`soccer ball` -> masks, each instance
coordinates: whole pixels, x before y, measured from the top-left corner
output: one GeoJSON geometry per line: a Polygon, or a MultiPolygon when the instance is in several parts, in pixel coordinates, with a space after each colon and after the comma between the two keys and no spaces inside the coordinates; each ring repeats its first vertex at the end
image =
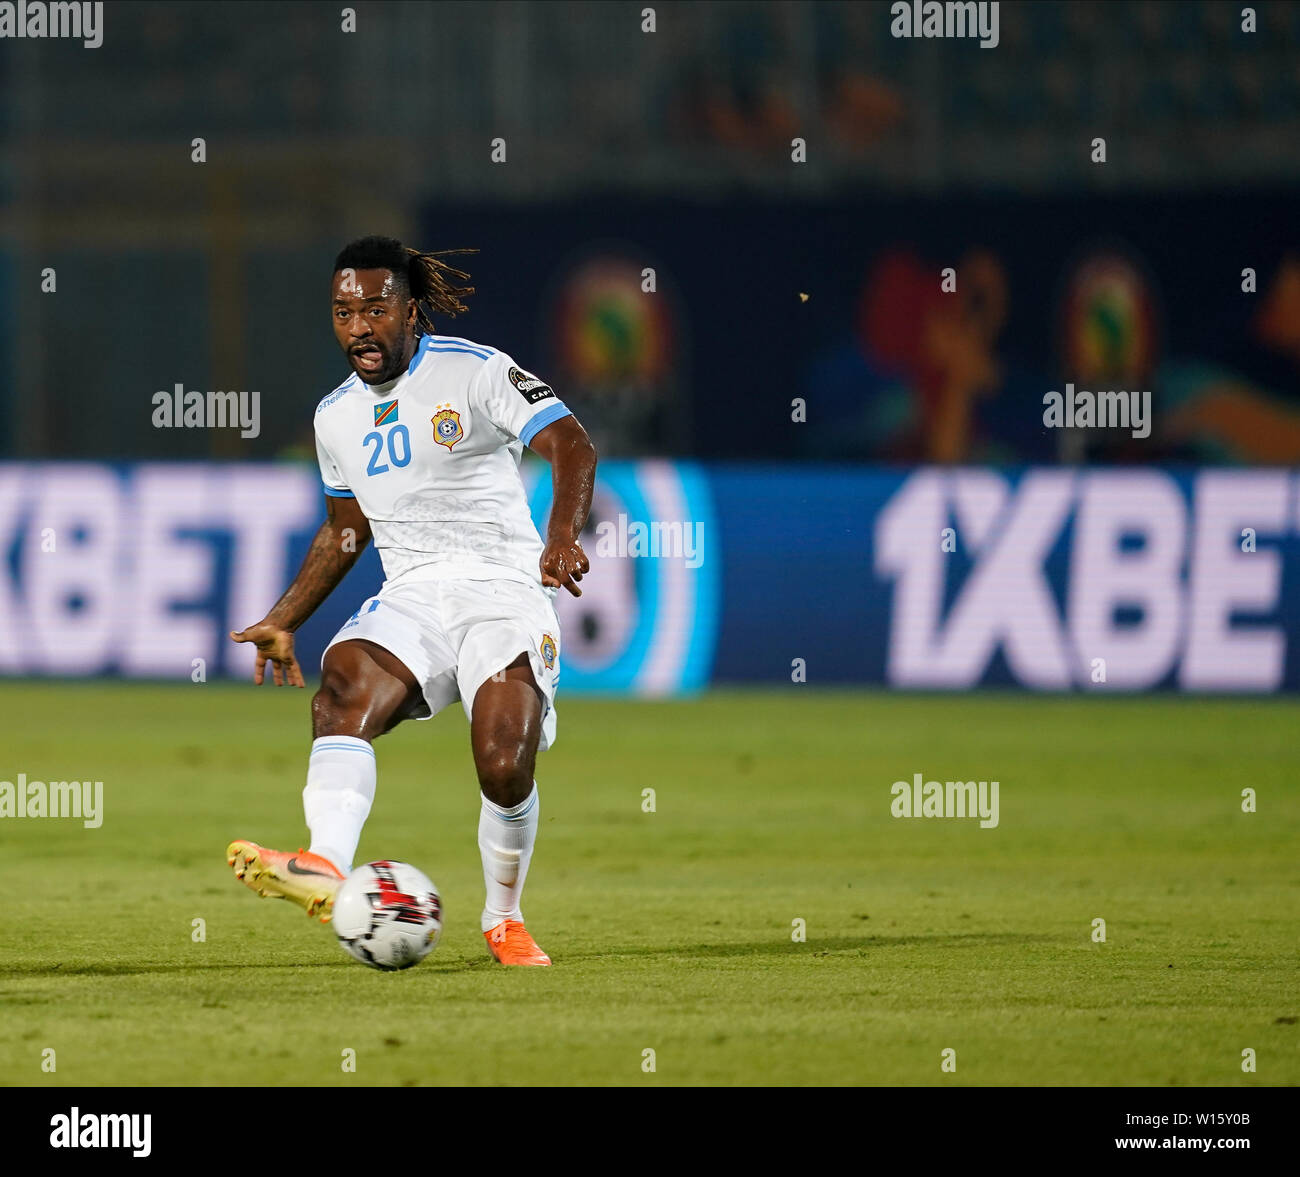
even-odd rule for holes
{"type": "Polygon", "coordinates": [[[345,950],[361,962],[383,971],[409,968],[424,959],[437,944],[441,931],[441,900],[433,882],[418,869],[404,862],[376,861],[355,869],[335,895],[331,925],[345,950]]]}

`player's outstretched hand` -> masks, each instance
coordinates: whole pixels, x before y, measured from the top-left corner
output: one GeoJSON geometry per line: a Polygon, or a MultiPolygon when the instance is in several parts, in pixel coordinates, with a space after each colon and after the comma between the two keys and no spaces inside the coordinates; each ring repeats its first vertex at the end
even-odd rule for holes
{"type": "Polygon", "coordinates": [[[589,561],[579,543],[575,541],[552,541],[548,543],[540,559],[540,568],[543,586],[564,587],[576,598],[582,595],[581,589],[577,587],[577,582],[581,581],[584,573],[589,572],[589,561]]]}
{"type": "Polygon", "coordinates": [[[231,631],[230,636],[234,642],[254,642],[257,648],[254,676],[255,685],[263,685],[266,662],[271,661],[273,682],[278,686],[287,684],[299,687],[306,687],[299,664],[294,655],[294,640],[292,632],[266,622],[260,622],[239,632],[231,631]]]}

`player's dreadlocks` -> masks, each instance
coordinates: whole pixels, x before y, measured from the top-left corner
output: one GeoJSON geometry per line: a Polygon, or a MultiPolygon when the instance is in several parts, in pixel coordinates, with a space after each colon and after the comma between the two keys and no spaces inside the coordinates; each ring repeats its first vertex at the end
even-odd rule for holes
{"type": "Polygon", "coordinates": [[[417,304],[417,323],[421,335],[434,335],[433,314],[452,316],[468,311],[462,300],[475,292],[474,286],[456,286],[451,279],[468,280],[469,274],[442,261],[443,257],[457,254],[476,253],[477,249],[458,249],[424,252],[404,246],[398,239],[370,235],[352,242],[339,253],[334,266],[335,274],[344,269],[386,269],[392,272],[405,291],[417,304]]]}
{"type": "Polygon", "coordinates": [[[467,280],[470,275],[439,260],[443,257],[455,254],[476,253],[477,249],[467,248],[424,253],[408,247],[405,252],[410,255],[408,282],[412,297],[416,300],[418,322],[422,334],[435,334],[431,314],[438,313],[452,317],[467,310],[461,299],[476,292],[474,286],[455,286],[449,279],[467,280]]]}

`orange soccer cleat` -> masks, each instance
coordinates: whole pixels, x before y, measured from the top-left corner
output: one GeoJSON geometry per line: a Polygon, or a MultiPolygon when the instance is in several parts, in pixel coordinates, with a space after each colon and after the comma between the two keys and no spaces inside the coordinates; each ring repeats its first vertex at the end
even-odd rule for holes
{"type": "Polygon", "coordinates": [[[506,919],[484,933],[490,951],[497,961],[503,965],[522,966],[549,966],[551,961],[548,955],[540,949],[526,929],[523,923],[517,920],[506,919]]]}
{"type": "Polygon", "coordinates": [[[323,924],[331,919],[335,894],[343,882],[343,875],[325,858],[301,849],[295,854],[273,850],[245,840],[236,840],[227,847],[227,860],[237,877],[262,897],[287,898],[303,907],[311,917],[318,917],[323,924]]]}

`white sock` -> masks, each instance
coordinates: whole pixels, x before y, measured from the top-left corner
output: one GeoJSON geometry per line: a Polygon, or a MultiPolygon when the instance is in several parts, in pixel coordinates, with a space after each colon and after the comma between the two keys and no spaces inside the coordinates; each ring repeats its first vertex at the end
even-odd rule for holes
{"type": "Polygon", "coordinates": [[[377,770],[374,751],[369,742],[355,737],[327,736],[313,740],[303,798],[306,822],[312,834],[310,851],[329,860],[345,875],[349,874],[362,829],[375,795],[377,770]]]}
{"type": "Polygon", "coordinates": [[[534,845],[539,817],[538,789],[535,783],[526,800],[512,808],[499,807],[483,795],[478,834],[486,891],[486,898],[480,929],[486,932],[506,919],[522,920],[520,900],[534,845]]]}

